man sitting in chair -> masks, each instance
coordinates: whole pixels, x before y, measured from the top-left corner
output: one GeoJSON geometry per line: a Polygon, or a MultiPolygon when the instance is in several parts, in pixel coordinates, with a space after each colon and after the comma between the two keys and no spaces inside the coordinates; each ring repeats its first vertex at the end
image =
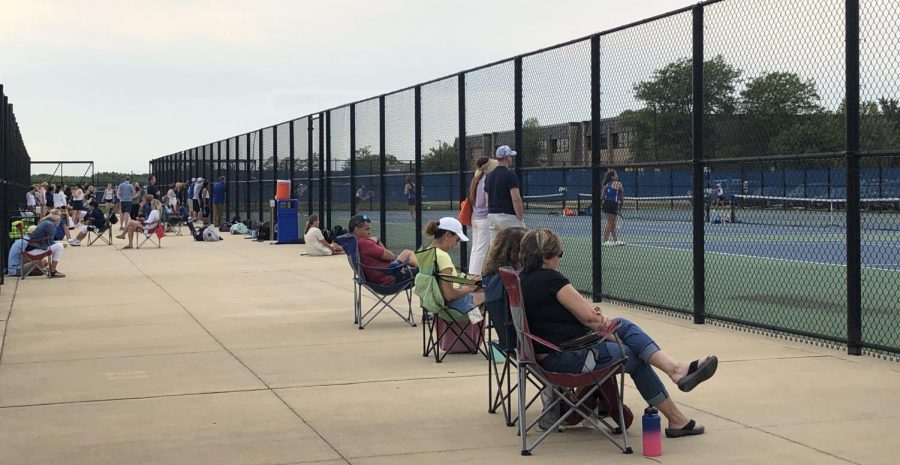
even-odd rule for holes
{"type": "Polygon", "coordinates": [[[87,214],[83,220],[84,225],[76,237],[68,242],[73,246],[79,246],[81,242],[85,237],[89,231],[93,231],[99,234],[101,232],[107,227],[106,223],[106,219],[95,201],[91,201],[88,205],[87,214]]]}
{"type": "Polygon", "coordinates": [[[414,267],[419,267],[414,252],[409,250],[404,250],[398,255],[385,248],[378,237],[370,237],[371,222],[366,214],[353,216],[349,221],[348,226],[349,233],[357,238],[359,254],[361,264],[365,266],[364,273],[367,281],[384,285],[393,283],[399,278],[403,278],[402,274],[406,272],[404,267],[399,265],[404,264],[414,267]],[[394,269],[394,274],[380,272],[376,269],[394,269]]]}

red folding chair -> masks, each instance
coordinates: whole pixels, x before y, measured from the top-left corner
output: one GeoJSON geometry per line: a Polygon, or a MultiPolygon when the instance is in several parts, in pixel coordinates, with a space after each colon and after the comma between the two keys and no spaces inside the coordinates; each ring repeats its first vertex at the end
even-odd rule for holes
{"type": "Polygon", "coordinates": [[[52,243],[52,238],[48,237],[42,240],[35,240],[27,239],[24,230],[24,225],[20,223],[17,227],[20,237],[26,241],[26,246],[22,253],[21,258],[22,265],[19,271],[19,280],[24,280],[30,272],[26,265],[30,265],[40,270],[48,278],[52,278],[52,256],[53,252],[48,248],[39,254],[34,255],[27,253],[28,248],[32,246],[32,250],[38,249],[45,244],[48,246],[52,243]],[[45,267],[42,263],[45,258],[48,262],[45,267]]]}
{"type": "MultiPolygon", "coordinates": [[[[623,357],[593,371],[578,374],[550,372],[543,369],[536,359],[532,342],[537,342],[557,352],[564,352],[558,346],[530,333],[524,307],[519,278],[511,267],[504,267],[499,270],[506,291],[512,318],[517,334],[518,344],[517,348],[519,404],[518,413],[519,434],[521,438],[521,455],[529,455],[572,414],[581,415],[589,425],[598,431],[625,454],[634,453],[628,443],[628,435],[622,430],[618,440],[614,435],[618,429],[618,425],[625,425],[623,402],[624,390],[624,367],[627,359],[623,357]],[[618,424],[611,424],[603,417],[585,406],[585,402],[599,394],[601,385],[608,380],[615,379],[615,375],[619,376],[615,399],[609,399],[618,413],[619,419],[618,424]],[[527,386],[529,376],[536,380],[553,393],[554,402],[548,406],[531,422],[526,420],[527,386]],[[562,401],[570,408],[529,445],[526,434],[535,427],[543,416],[552,411],[554,406],[562,401]],[[574,388],[588,389],[580,394],[577,400],[570,399],[567,393],[574,388]]],[[[610,335],[615,329],[615,325],[611,325],[605,336],[610,335]]]]}

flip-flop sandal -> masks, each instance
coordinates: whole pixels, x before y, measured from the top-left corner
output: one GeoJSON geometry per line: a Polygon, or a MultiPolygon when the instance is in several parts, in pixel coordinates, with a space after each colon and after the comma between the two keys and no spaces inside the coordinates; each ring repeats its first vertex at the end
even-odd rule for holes
{"type": "Polygon", "coordinates": [[[717,357],[714,355],[709,357],[700,364],[697,360],[691,361],[687,374],[677,384],[679,389],[684,392],[689,392],[702,382],[712,377],[716,373],[718,361],[717,357]]]}
{"type": "Polygon", "coordinates": [[[131,246],[126,246],[122,247],[122,249],[133,249],[133,247],[131,246]]]}
{"type": "Polygon", "coordinates": [[[679,429],[667,428],[665,430],[665,434],[667,438],[678,438],[683,437],[703,434],[705,430],[704,426],[696,427],[696,423],[694,420],[690,420],[685,426],[679,429]]]}

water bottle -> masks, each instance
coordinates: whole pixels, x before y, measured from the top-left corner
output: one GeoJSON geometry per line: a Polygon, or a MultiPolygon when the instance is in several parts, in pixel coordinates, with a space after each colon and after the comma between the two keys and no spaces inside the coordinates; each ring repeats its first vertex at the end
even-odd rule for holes
{"type": "Polygon", "coordinates": [[[660,418],[656,408],[649,407],[645,409],[642,419],[642,427],[643,455],[647,457],[657,457],[662,455],[662,448],[661,425],[660,418]]]}

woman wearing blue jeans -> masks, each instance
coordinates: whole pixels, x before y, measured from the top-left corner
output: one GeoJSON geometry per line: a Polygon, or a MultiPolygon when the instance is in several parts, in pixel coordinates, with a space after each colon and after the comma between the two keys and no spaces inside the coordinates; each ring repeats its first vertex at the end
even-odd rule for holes
{"type": "MultiPolygon", "coordinates": [[[[549,371],[565,373],[583,373],[604,368],[612,361],[627,356],[625,370],[632,378],[642,397],[651,405],[657,408],[668,420],[667,437],[679,437],[702,434],[705,430],[683,414],[672,400],[653,367],[663,371],[683,392],[689,392],[700,383],[712,377],[717,368],[717,357],[711,356],[688,363],[676,361],[635,324],[627,320],[618,319],[619,326],[614,333],[624,346],[624,355],[618,342],[600,341],[585,349],[557,352],[540,344],[535,344],[536,357],[543,368],[549,371]]],[[[520,263],[523,268],[521,281],[525,310],[531,333],[556,345],[584,335],[590,331],[604,333],[610,322],[598,307],[591,307],[580,294],[558,270],[560,260],[563,254],[562,245],[558,237],[547,228],[527,232],[520,246],[520,263]]]]}

